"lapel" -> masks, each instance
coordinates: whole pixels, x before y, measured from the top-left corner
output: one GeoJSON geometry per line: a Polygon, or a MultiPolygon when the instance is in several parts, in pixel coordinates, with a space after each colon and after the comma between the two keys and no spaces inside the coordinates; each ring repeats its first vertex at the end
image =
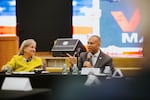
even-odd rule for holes
{"type": "Polygon", "coordinates": [[[102,66],[103,53],[101,50],[100,53],[98,57],[97,56],[97,60],[96,63],[94,67],[97,68],[102,66]]]}

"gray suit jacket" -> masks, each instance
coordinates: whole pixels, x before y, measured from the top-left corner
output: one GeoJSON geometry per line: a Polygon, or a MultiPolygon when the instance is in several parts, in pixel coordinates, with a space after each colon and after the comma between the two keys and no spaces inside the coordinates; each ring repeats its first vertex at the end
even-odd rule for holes
{"type": "MultiPolygon", "coordinates": [[[[113,73],[114,71],[114,67],[112,58],[104,53],[105,52],[100,51],[100,53],[97,59],[96,63],[94,67],[96,68],[100,68],[101,72],[103,73],[103,72],[105,68],[105,66],[110,66],[113,73]]],[[[84,61],[88,61],[87,56],[88,52],[82,52],[80,55],[80,57],[78,57],[78,63],[77,61],[78,65],[79,70],[81,70],[83,66],[84,61]]]]}

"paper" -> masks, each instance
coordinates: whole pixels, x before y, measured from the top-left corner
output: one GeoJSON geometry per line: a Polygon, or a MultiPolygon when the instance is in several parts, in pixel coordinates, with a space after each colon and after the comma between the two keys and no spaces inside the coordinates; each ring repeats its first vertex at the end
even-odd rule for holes
{"type": "Polygon", "coordinates": [[[106,74],[101,73],[100,68],[82,68],[81,73],[81,75],[88,75],[89,73],[93,73],[95,75],[102,76],[106,76],[106,74]]]}
{"type": "Polygon", "coordinates": [[[35,72],[11,72],[14,74],[35,74],[35,72]]]}

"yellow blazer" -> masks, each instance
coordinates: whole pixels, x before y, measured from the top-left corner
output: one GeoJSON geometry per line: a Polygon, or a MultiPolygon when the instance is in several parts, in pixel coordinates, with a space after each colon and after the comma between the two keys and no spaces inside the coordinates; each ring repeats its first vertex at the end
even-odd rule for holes
{"type": "Polygon", "coordinates": [[[42,59],[39,57],[35,56],[34,55],[30,61],[28,61],[22,56],[24,55],[15,55],[11,58],[10,62],[9,60],[5,66],[4,64],[5,67],[9,66],[9,67],[12,71],[17,72],[21,71],[28,72],[32,71],[36,68],[42,68],[43,66],[42,59]]]}

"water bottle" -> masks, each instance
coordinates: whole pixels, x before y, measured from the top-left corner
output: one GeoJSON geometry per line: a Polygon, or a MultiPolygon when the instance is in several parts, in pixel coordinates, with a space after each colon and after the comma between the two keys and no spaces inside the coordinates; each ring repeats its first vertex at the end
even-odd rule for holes
{"type": "Polygon", "coordinates": [[[62,68],[62,74],[68,74],[67,67],[67,65],[65,63],[62,68]]]}
{"type": "Polygon", "coordinates": [[[46,62],[43,62],[43,71],[46,71],[46,62]]]}
{"type": "Polygon", "coordinates": [[[72,74],[75,75],[77,75],[79,72],[79,68],[78,70],[77,64],[73,64],[72,70],[72,74]]]}
{"type": "Polygon", "coordinates": [[[12,71],[9,65],[7,65],[4,70],[5,70],[5,74],[7,75],[11,75],[12,73],[12,71]]]}
{"type": "Polygon", "coordinates": [[[112,74],[110,66],[105,66],[104,72],[109,78],[112,74]]]}

